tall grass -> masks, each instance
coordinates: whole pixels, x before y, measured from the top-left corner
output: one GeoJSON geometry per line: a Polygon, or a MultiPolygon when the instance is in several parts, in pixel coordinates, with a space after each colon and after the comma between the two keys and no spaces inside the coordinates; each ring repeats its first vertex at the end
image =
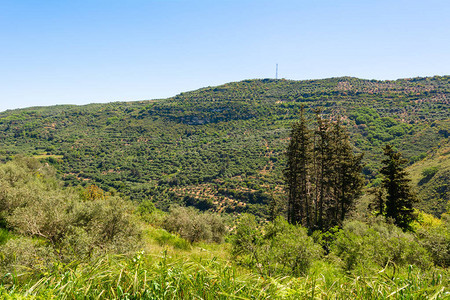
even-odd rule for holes
{"type": "Polygon", "coordinates": [[[288,277],[270,277],[264,278],[233,265],[229,261],[212,258],[191,258],[187,255],[181,258],[173,256],[166,250],[158,255],[147,255],[141,252],[132,257],[118,256],[107,256],[88,264],[79,262],[57,267],[48,274],[42,274],[25,283],[21,282],[21,277],[25,274],[16,274],[14,279],[9,277],[11,285],[0,285],[0,298],[20,299],[20,296],[46,299],[50,298],[65,299],[439,299],[450,298],[448,271],[421,272],[412,267],[406,270],[383,270],[371,277],[361,277],[330,272],[325,269],[320,273],[298,278],[288,277]]]}

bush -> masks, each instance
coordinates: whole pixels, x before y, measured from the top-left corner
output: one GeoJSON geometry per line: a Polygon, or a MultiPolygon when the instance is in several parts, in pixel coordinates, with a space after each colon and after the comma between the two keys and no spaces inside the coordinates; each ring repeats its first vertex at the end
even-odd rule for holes
{"type": "Polygon", "coordinates": [[[177,206],[175,207],[171,207],[169,214],[165,219],[163,223],[163,227],[170,232],[177,233],[183,238],[189,241],[190,243],[202,241],[221,243],[226,232],[226,228],[221,217],[219,215],[210,213],[201,213],[197,210],[191,207],[181,207],[177,206]]]}
{"type": "Polygon", "coordinates": [[[154,203],[147,199],[145,200],[143,200],[138,206],[137,211],[138,215],[139,215],[145,219],[145,218],[153,213],[156,209],[154,203]]]}
{"type": "MultiPolygon", "coordinates": [[[[12,273],[12,277],[20,273],[23,279],[27,273],[29,275],[38,274],[52,267],[57,261],[56,255],[53,249],[41,240],[38,240],[25,237],[9,239],[5,244],[0,247],[0,273],[3,274],[12,273]]],[[[2,279],[3,282],[13,280],[13,277],[9,278],[5,275],[2,279]]]]}
{"type": "Polygon", "coordinates": [[[68,230],[71,222],[70,216],[67,212],[71,204],[75,200],[73,195],[67,194],[57,190],[48,193],[44,190],[37,190],[34,194],[33,198],[28,199],[27,203],[13,210],[10,215],[6,218],[8,225],[20,234],[37,237],[45,239],[55,246],[60,244],[68,230]]]}
{"type": "Polygon", "coordinates": [[[358,221],[351,221],[346,223],[343,228],[335,236],[335,240],[332,246],[332,253],[341,259],[343,268],[348,271],[358,268],[368,270],[372,267],[385,267],[392,263],[396,266],[416,265],[422,268],[428,268],[432,264],[428,253],[424,248],[420,246],[415,238],[412,234],[403,232],[401,229],[392,224],[387,224],[378,220],[371,225],[358,221]]]}
{"type": "Polygon", "coordinates": [[[311,237],[307,236],[307,230],[302,227],[289,224],[282,217],[278,217],[275,221],[261,228],[257,227],[255,218],[250,215],[246,215],[241,218],[236,230],[236,234],[233,240],[233,244],[232,253],[236,260],[249,266],[255,269],[262,274],[271,276],[277,274],[298,276],[306,273],[309,269],[313,261],[321,256],[323,251],[320,245],[314,243],[311,237]]]}
{"type": "Polygon", "coordinates": [[[430,167],[423,169],[422,173],[423,179],[429,180],[430,179],[439,171],[439,167],[437,166],[432,166],[434,167],[430,167]]]}
{"type": "Polygon", "coordinates": [[[102,200],[78,203],[73,207],[70,216],[71,222],[68,233],[65,237],[64,242],[65,248],[70,247],[74,254],[88,256],[97,255],[101,255],[109,252],[114,253],[127,253],[136,250],[140,245],[141,232],[137,225],[137,221],[133,215],[134,207],[126,201],[118,197],[107,197],[102,200]]]}
{"type": "Polygon", "coordinates": [[[148,200],[143,200],[138,206],[135,212],[142,220],[148,223],[158,227],[162,226],[165,217],[165,213],[162,211],[156,208],[152,201],[147,199],[148,200]]]}
{"type": "Polygon", "coordinates": [[[236,258],[240,257],[240,261],[247,265],[254,266],[259,260],[259,250],[263,242],[263,237],[262,230],[259,228],[254,215],[244,214],[240,219],[235,231],[232,241],[232,255],[236,258]]]}
{"type": "Polygon", "coordinates": [[[296,276],[306,274],[310,267],[313,260],[317,259],[321,256],[323,251],[320,245],[314,243],[312,238],[308,236],[306,228],[289,224],[282,217],[278,217],[274,222],[266,226],[266,233],[264,238],[267,243],[266,248],[269,250],[265,252],[266,256],[267,266],[271,273],[275,274],[279,273],[284,274],[290,274],[296,276]]]}
{"type": "Polygon", "coordinates": [[[55,252],[59,260],[71,260],[75,256],[80,259],[107,252],[118,253],[125,253],[139,246],[140,234],[136,221],[133,216],[134,207],[123,199],[106,195],[101,189],[95,187],[96,195],[103,195],[99,197],[84,197],[94,190],[91,185],[84,193],[79,193],[75,189],[65,188],[57,181],[51,169],[44,167],[30,159],[21,159],[0,166],[0,183],[3,188],[0,194],[1,213],[6,227],[22,235],[39,239],[55,252]]]}
{"type": "Polygon", "coordinates": [[[446,268],[450,266],[450,216],[447,214],[443,214],[441,222],[435,226],[420,226],[417,230],[417,235],[422,246],[429,251],[434,263],[439,266],[446,268]]]}
{"type": "Polygon", "coordinates": [[[27,205],[27,203],[36,201],[40,195],[50,190],[54,190],[58,186],[58,182],[54,178],[55,171],[48,167],[40,165],[35,159],[18,157],[13,161],[0,166],[0,222],[4,223],[7,216],[12,213],[12,211],[19,207],[27,205]]]}

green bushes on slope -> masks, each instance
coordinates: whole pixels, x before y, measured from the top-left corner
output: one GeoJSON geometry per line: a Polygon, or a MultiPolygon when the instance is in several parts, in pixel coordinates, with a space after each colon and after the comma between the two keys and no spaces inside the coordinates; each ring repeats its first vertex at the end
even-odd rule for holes
{"type": "Polygon", "coordinates": [[[191,207],[183,207],[175,206],[170,209],[169,213],[163,222],[163,227],[170,232],[177,233],[183,238],[190,242],[209,241],[217,243],[221,243],[226,232],[226,228],[220,216],[206,212],[207,213],[201,213],[191,207]]]}
{"type": "Polygon", "coordinates": [[[277,275],[286,275],[299,276],[307,273],[313,261],[319,259],[322,255],[322,249],[320,245],[314,243],[313,239],[307,235],[307,231],[304,227],[287,224],[287,221],[280,217],[273,222],[261,227],[257,226],[255,219],[252,215],[246,215],[240,219],[236,229],[236,234],[233,240],[233,244],[232,253],[237,260],[262,274],[270,276],[277,275]]]}
{"type": "MultiPolygon", "coordinates": [[[[151,198],[158,208],[168,208],[171,201],[181,204],[186,200],[198,208],[219,209],[223,202],[229,212],[252,212],[267,218],[264,207],[273,191],[272,187],[281,181],[285,162],[283,154],[286,147],[289,124],[298,117],[298,109],[305,104],[308,116],[315,108],[322,107],[326,116],[341,118],[351,133],[352,142],[358,153],[365,152],[365,174],[368,181],[376,178],[381,145],[388,141],[404,152],[407,159],[422,159],[425,153],[448,137],[449,106],[448,101],[450,91],[449,76],[440,77],[407,79],[392,81],[371,81],[348,77],[301,81],[281,80],[249,80],[196,90],[163,100],[69,106],[40,107],[0,112],[0,161],[7,161],[17,154],[32,155],[53,165],[62,176],[67,185],[96,185],[107,191],[114,189],[134,200],[140,201],[151,198]],[[238,192],[232,200],[237,200],[247,205],[234,206],[233,201],[222,202],[221,195],[233,194],[231,190],[238,192]],[[245,189],[249,182],[259,186],[260,193],[245,189]],[[199,187],[212,189],[207,193],[197,193],[199,187]]],[[[449,199],[444,186],[440,186],[439,193],[431,194],[433,199],[449,199]]]]}
{"type": "Polygon", "coordinates": [[[431,257],[425,248],[421,247],[413,234],[404,232],[399,228],[392,224],[388,224],[379,220],[370,225],[359,221],[351,221],[346,223],[343,228],[335,234],[335,240],[332,246],[332,254],[338,256],[344,269],[350,271],[356,268],[365,273],[372,273],[374,269],[380,269],[389,266],[391,263],[397,267],[404,267],[410,265],[414,265],[424,269],[429,268],[432,264],[431,257]]]}
{"type": "Polygon", "coordinates": [[[140,231],[133,215],[134,207],[119,197],[106,196],[101,198],[82,198],[76,189],[64,188],[54,177],[52,168],[39,164],[36,160],[27,158],[20,158],[0,166],[0,216],[6,228],[22,237],[10,237],[0,249],[0,256],[4,258],[2,262],[2,271],[26,268],[37,271],[61,262],[68,262],[74,259],[82,259],[94,257],[108,253],[124,253],[138,249],[140,238],[140,231]]]}

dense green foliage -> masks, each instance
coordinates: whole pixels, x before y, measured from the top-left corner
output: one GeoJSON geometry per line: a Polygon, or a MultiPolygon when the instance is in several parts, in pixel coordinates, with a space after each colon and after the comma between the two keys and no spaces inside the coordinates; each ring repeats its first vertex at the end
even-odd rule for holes
{"type": "Polygon", "coordinates": [[[0,203],[2,223],[0,230],[0,298],[5,299],[93,299],[182,299],[186,298],[225,299],[232,297],[257,299],[342,298],[373,299],[411,299],[422,298],[445,299],[449,294],[448,250],[450,243],[450,219],[446,213],[440,220],[423,213],[413,227],[415,232],[404,232],[393,224],[387,224],[381,220],[347,221],[342,228],[308,235],[307,230],[299,225],[292,225],[280,217],[271,222],[258,222],[255,216],[245,214],[232,226],[226,239],[232,242],[220,244],[224,228],[224,221],[220,216],[210,213],[201,213],[191,208],[173,207],[169,213],[164,213],[155,208],[151,202],[144,201],[137,205],[105,192],[95,185],[84,188],[65,187],[58,181],[52,168],[29,158],[18,158],[0,166],[0,203]],[[163,226],[179,234],[175,235],[157,226],[163,226]],[[216,242],[209,244],[198,240],[216,242]]]}
{"type": "Polygon", "coordinates": [[[41,165],[38,161],[28,158],[21,158],[0,166],[0,216],[4,227],[19,235],[18,237],[3,237],[0,253],[1,260],[0,267],[1,272],[24,269],[37,271],[44,270],[58,263],[69,262],[75,258],[90,258],[111,253],[125,253],[136,250],[139,246],[140,236],[139,228],[134,220],[133,207],[129,203],[118,197],[86,198],[86,193],[82,190],[64,188],[54,175],[54,171],[50,167],[41,165]]]}
{"type": "MultiPolygon", "coordinates": [[[[420,244],[426,249],[427,249],[433,259],[434,263],[439,266],[446,267],[446,268],[450,267],[450,214],[444,214],[441,221],[436,224],[426,224],[416,229],[418,238],[419,236],[420,244]]],[[[425,219],[430,217],[425,215],[425,219]]],[[[424,220],[421,221],[425,224],[424,220]]]]}
{"type": "Polygon", "coordinates": [[[416,191],[420,202],[416,204],[418,208],[422,210],[437,216],[446,211],[450,195],[450,147],[446,144],[442,144],[437,147],[436,151],[432,151],[426,158],[414,164],[407,169],[411,176],[412,184],[416,191]]]}
{"type": "Polygon", "coordinates": [[[304,298],[373,299],[444,299],[449,297],[450,223],[448,201],[449,153],[448,149],[450,76],[390,81],[362,80],[348,77],[305,81],[271,80],[248,80],[181,94],[166,100],[22,109],[0,113],[0,170],[0,298],[11,299],[88,298],[157,299],[204,298],[300,299],[304,298]],[[285,151],[289,142],[289,128],[299,117],[302,105],[307,119],[319,107],[325,119],[337,120],[349,130],[351,143],[346,145],[347,153],[365,153],[363,172],[371,187],[384,186],[383,177],[379,174],[383,153],[380,147],[389,142],[403,153],[411,165],[412,182],[419,188],[419,197],[425,200],[417,206],[441,219],[420,212],[406,233],[394,224],[369,216],[363,205],[344,222],[330,223],[325,232],[308,230],[300,225],[290,224],[280,217],[268,222],[258,216],[279,215],[284,203],[283,174],[286,164],[285,151]],[[210,212],[201,212],[192,208],[170,207],[175,203],[220,212],[250,213],[232,222],[210,212]],[[33,156],[42,162],[22,157],[18,154],[33,156]]]}
{"type": "Polygon", "coordinates": [[[164,220],[163,227],[170,232],[177,233],[183,238],[191,242],[207,241],[219,243],[223,242],[223,237],[226,233],[226,229],[222,219],[218,215],[207,212],[205,213],[200,213],[191,207],[171,207],[169,215],[164,220]]]}
{"type": "Polygon", "coordinates": [[[383,166],[380,171],[383,176],[382,185],[383,191],[378,194],[376,201],[378,204],[378,213],[394,220],[394,223],[398,226],[404,229],[409,229],[411,223],[417,218],[412,205],[417,202],[417,198],[410,185],[410,179],[408,178],[408,174],[404,169],[404,165],[407,161],[401,157],[401,153],[395,151],[390,144],[384,147],[384,153],[386,157],[383,161],[383,166]]]}
{"type": "Polygon", "coordinates": [[[338,120],[334,122],[323,118],[317,112],[315,128],[311,128],[304,116],[303,107],[299,122],[293,123],[287,154],[287,166],[285,172],[288,193],[287,218],[291,224],[301,224],[311,230],[319,230],[326,231],[335,226],[341,225],[354,205],[354,201],[360,196],[364,182],[362,174],[362,155],[355,155],[349,142],[349,136],[338,120]]]}
{"type": "MultiPolygon", "coordinates": [[[[307,116],[316,108],[321,106],[325,115],[343,116],[342,123],[348,128],[356,152],[366,152],[364,173],[369,180],[375,179],[382,155],[381,146],[387,142],[393,144],[412,162],[424,158],[431,149],[449,138],[449,76],[429,78],[418,78],[389,81],[362,80],[349,77],[302,81],[278,80],[248,80],[181,94],[166,100],[72,106],[37,107],[0,113],[0,159],[5,161],[20,153],[34,156],[53,164],[69,185],[94,184],[111,193],[118,191],[138,201],[151,198],[157,207],[167,209],[171,203],[187,204],[202,209],[233,212],[247,212],[267,216],[267,204],[282,194],[281,185],[285,163],[284,153],[288,140],[290,123],[298,119],[300,105],[305,105],[307,116]]],[[[445,204],[448,199],[432,197],[431,201],[445,204]]],[[[432,212],[439,216],[444,210],[440,209],[432,212]]]]}
{"type": "Polygon", "coordinates": [[[279,217],[272,223],[262,227],[257,226],[254,216],[250,215],[245,215],[241,219],[237,227],[235,237],[234,235],[232,253],[239,262],[250,267],[263,275],[271,276],[276,275],[290,275],[297,276],[307,274],[312,262],[320,258],[322,254],[322,249],[319,245],[314,243],[312,238],[307,235],[306,229],[299,226],[289,224],[283,218],[279,217]]]}
{"type": "Polygon", "coordinates": [[[388,269],[370,276],[358,276],[354,277],[340,274],[328,266],[321,265],[316,267],[323,269],[324,273],[298,278],[287,276],[262,277],[258,274],[251,274],[214,257],[212,251],[199,258],[187,252],[184,259],[164,252],[157,255],[138,254],[134,257],[105,257],[88,265],[77,263],[60,269],[24,285],[18,284],[11,288],[0,287],[0,298],[5,299],[25,299],[84,299],[211,299],[364,299],[446,299],[448,295],[448,273],[441,273],[434,271],[422,271],[412,267],[395,273],[388,269]]]}
{"type": "Polygon", "coordinates": [[[386,224],[379,221],[372,224],[367,224],[357,221],[348,222],[335,236],[335,240],[332,246],[332,253],[339,257],[344,268],[349,271],[359,267],[359,272],[366,273],[372,272],[374,268],[384,268],[391,264],[397,267],[406,267],[410,265],[414,265],[423,269],[428,269],[431,265],[431,260],[427,251],[419,245],[417,239],[411,234],[405,233],[399,228],[391,224],[386,224]]]}

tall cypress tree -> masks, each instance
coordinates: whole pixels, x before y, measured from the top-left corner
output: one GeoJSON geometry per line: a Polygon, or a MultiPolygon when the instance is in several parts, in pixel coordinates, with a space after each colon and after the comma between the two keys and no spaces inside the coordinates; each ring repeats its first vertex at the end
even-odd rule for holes
{"type": "Polygon", "coordinates": [[[382,186],[386,192],[385,213],[386,218],[392,218],[395,224],[405,230],[409,228],[411,222],[417,218],[414,212],[413,204],[418,201],[409,184],[408,174],[404,169],[404,165],[407,161],[403,159],[401,153],[395,151],[391,145],[386,145],[384,149],[384,155],[388,156],[381,162],[385,165],[381,168],[380,172],[384,177],[382,182],[382,186]]]}
{"type": "Polygon", "coordinates": [[[330,126],[329,120],[323,119],[320,115],[320,111],[316,111],[316,116],[317,128],[315,132],[314,154],[315,161],[314,165],[315,191],[315,195],[314,199],[315,203],[315,225],[317,229],[321,229],[325,227],[329,220],[325,216],[326,212],[330,209],[330,202],[331,200],[329,196],[330,188],[329,180],[332,173],[332,162],[333,164],[332,152],[330,148],[331,145],[330,126]]]}
{"type": "Polygon", "coordinates": [[[361,160],[362,156],[355,156],[350,145],[348,134],[340,122],[333,122],[320,116],[320,110],[316,116],[315,131],[310,130],[302,108],[300,120],[292,125],[291,138],[287,151],[287,165],[285,173],[288,195],[288,208],[287,213],[289,223],[300,224],[312,230],[326,230],[336,225],[340,225],[352,206],[354,201],[360,194],[363,183],[361,160]]]}
{"type": "Polygon", "coordinates": [[[334,211],[334,218],[340,225],[344,221],[345,217],[353,206],[354,202],[361,194],[362,188],[364,184],[364,178],[362,174],[362,162],[363,154],[356,155],[354,154],[350,143],[348,134],[338,120],[333,126],[333,145],[332,149],[335,154],[334,165],[333,183],[334,196],[336,200],[336,207],[334,211]]]}
{"type": "Polygon", "coordinates": [[[288,157],[288,163],[285,172],[286,181],[288,186],[288,222],[294,224],[301,224],[306,226],[310,226],[310,216],[311,206],[308,188],[308,179],[311,160],[311,132],[308,127],[307,121],[304,114],[304,107],[302,106],[300,114],[300,120],[292,125],[291,138],[287,153],[288,157]]]}

